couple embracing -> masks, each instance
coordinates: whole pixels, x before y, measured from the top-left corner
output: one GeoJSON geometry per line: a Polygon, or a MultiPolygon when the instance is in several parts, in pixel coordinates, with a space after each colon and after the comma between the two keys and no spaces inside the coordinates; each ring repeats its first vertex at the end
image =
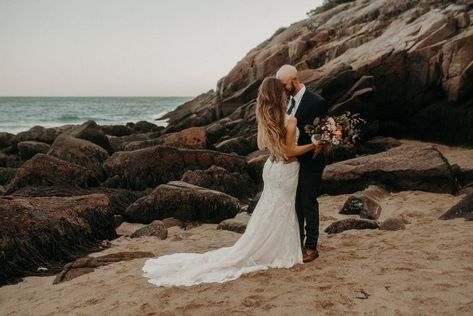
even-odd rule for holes
{"type": "Polygon", "coordinates": [[[188,285],[212,282],[223,282],[235,279],[244,273],[271,268],[288,268],[300,263],[312,261],[318,257],[317,244],[319,232],[319,213],[317,195],[325,162],[323,152],[314,156],[314,151],[320,151],[304,131],[304,126],[313,122],[316,117],[326,117],[327,107],[323,98],[309,91],[299,80],[296,68],[285,64],[278,71],[275,77],[268,77],[261,84],[257,100],[256,113],[258,124],[258,146],[260,150],[268,148],[271,154],[263,166],[263,191],[247,226],[246,230],[233,246],[220,248],[203,253],[177,253],[147,260],[143,268],[144,276],[149,278],[149,282],[159,286],[188,285]]]}

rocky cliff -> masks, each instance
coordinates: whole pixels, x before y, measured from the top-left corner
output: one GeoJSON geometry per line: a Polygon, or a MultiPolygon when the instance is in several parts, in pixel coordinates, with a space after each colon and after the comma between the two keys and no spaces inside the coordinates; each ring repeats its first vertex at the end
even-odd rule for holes
{"type": "Polygon", "coordinates": [[[369,120],[366,138],[377,135],[413,138],[468,145],[473,145],[473,26],[470,21],[473,16],[473,0],[411,0],[359,0],[340,5],[279,30],[270,38],[252,50],[223,78],[218,82],[216,91],[207,92],[164,117],[170,119],[169,131],[175,131],[192,126],[206,126],[216,144],[236,137],[238,144],[249,137],[248,150],[256,148],[253,139],[255,132],[254,103],[259,85],[265,77],[273,75],[280,66],[286,63],[295,65],[300,71],[301,78],[310,90],[323,96],[328,102],[332,114],[348,110],[359,112],[369,120]]]}

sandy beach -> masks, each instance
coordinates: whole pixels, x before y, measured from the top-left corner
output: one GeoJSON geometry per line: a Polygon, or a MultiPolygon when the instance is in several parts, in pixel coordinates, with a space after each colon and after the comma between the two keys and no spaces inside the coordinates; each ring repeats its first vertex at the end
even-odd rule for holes
{"type": "MultiPolygon", "coordinates": [[[[0,315],[94,315],[230,315],[265,314],[269,315],[356,314],[414,315],[425,314],[440,314],[471,315],[473,308],[473,252],[471,247],[473,222],[460,219],[441,221],[436,218],[463,197],[414,191],[392,193],[382,204],[381,221],[387,217],[402,216],[410,222],[403,231],[354,230],[332,235],[322,233],[320,243],[320,258],[311,263],[298,265],[290,269],[273,269],[249,274],[239,279],[221,284],[202,284],[197,286],[164,288],[151,285],[141,275],[141,268],[146,258],[121,262],[98,268],[94,272],[60,284],[53,285],[54,276],[44,277],[26,277],[22,283],[0,287],[0,315]]],[[[239,238],[240,234],[216,229],[216,225],[207,224],[185,231],[176,227],[169,228],[169,236],[165,241],[150,237],[132,239],[124,236],[112,241],[112,247],[94,255],[100,255],[123,251],[152,251],[156,256],[177,252],[199,252],[231,245],[239,238]]],[[[321,196],[321,228],[328,226],[333,220],[347,217],[338,213],[348,195],[321,196]]]]}

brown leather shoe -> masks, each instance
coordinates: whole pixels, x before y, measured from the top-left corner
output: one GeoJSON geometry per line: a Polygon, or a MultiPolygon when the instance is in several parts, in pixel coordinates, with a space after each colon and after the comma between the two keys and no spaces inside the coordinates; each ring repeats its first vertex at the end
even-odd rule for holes
{"type": "Polygon", "coordinates": [[[305,248],[305,253],[303,253],[303,262],[306,263],[314,260],[319,257],[319,254],[317,250],[313,249],[305,248]]]}

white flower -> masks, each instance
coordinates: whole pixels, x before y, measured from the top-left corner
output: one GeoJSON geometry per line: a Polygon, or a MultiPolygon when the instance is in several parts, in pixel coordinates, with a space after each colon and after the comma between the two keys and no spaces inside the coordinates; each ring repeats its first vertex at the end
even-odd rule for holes
{"type": "Polygon", "coordinates": [[[312,143],[316,145],[320,144],[320,141],[316,139],[316,135],[312,135],[311,139],[312,143]]]}

